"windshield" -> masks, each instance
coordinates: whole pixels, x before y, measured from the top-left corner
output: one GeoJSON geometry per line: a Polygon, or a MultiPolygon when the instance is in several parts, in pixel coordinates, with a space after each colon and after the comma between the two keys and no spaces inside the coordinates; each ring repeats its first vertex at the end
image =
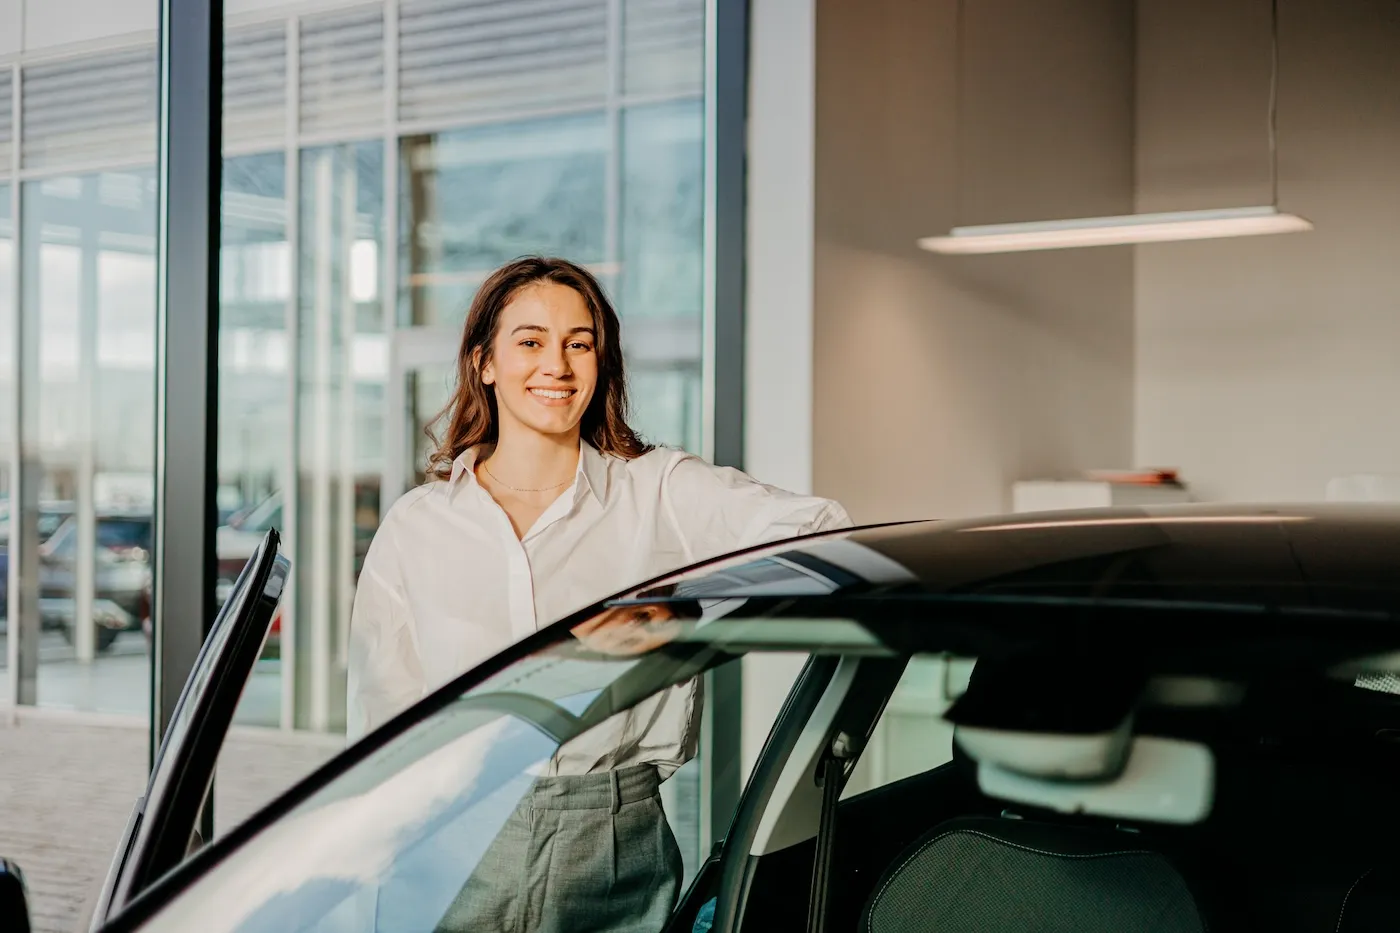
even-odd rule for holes
{"type": "MultiPolygon", "coordinates": [[[[1346,685],[1400,674],[1400,628],[1391,613],[1317,613],[1314,607],[960,593],[911,593],[894,570],[850,542],[831,542],[802,552],[736,560],[617,601],[482,679],[470,677],[424,701],[424,716],[264,828],[178,894],[141,930],[223,933],[330,933],[334,931],[479,931],[544,927],[538,918],[561,903],[587,913],[589,929],[662,929],[694,862],[694,789],[678,793],[699,747],[705,684],[760,652],[803,658],[829,654],[885,680],[885,695],[910,659],[932,658],[935,668],[911,667],[904,704],[934,715],[967,684],[965,661],[985,672],[980,700],[962,703],[960,722],[975,728],[1092,730],[1125,714],[1126,696],[1143,696],[1164,711],[1142,719],[1172,730],[1181,716],[1215,716],[1235,702],[1235,683],[1257,684],[1266,696],[1315,695],[1314,683],[1347,688],[1353,696],[1386,696],[1346,685]],[[884,595],[849,583],[858,556],[864,579],[887,581],[884,595]]],[[[895,734],[910,711],[891,699],[889,732],[895,734]]],[[[789,838],[779,822],[769,840],[789,838]]]]}
{"type": "Polygon", "coordinates": [[[629,603],[611,608],[455,697],[267,828],[159,914],[147,929],[250,933],[359,930],[408,931],[500,929],[502,916],[530,906],[499,897],[504,872],[532,864],[541,897],[547,880],[551,899],[600,870],[633,878],[631,893],[592,907],[624,916],[654,914],[663,922],[694,865],[685,865],[676,838],[692,830],[695,794],[661,793],[697,753],[704,673],[742,658],[745,631],[711,639],[702,635],[718,615],[689,600],[629,603]],[[640,842],[601,853],[601,842],[626,838],[640,842]],[[547,845],[554,854],[542,860],[530,848],[547,845]],[[579,864],[560,866],[565,851],[579,864]],[[547,821],[550,829],[542,839],[537,828],[547,821]]]}

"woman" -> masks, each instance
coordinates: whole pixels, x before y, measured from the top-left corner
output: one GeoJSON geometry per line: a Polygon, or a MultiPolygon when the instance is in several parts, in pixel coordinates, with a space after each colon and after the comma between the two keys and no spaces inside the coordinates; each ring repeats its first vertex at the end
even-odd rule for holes
{"type": "MultiPolygon", "coordinates": [[[[618,317],[595,279],[587,270],[561,259],[529,257],[506,264],[484,281],[469,309],[460,348],[456,392],[442,415],[447,427],[430,462],[431,480],[400,498],[386,514],[367,555],[358,585],[350,631],[348,713],[352,740],[536,628],[641,581],[743,546],[849,525],[847,513],[835,502],[788,493],[682,452],[646,446],[626,423],[627,393],[618,317]]],[[[545,821],[522,816],[515,859],[486,859],[454,908],[456,929],[571,929],[570,917],[589,916],[589,928],[658,930],[678,891],[681,861],[659,805],[658,784],[693,756],[697,739],[694,690],[679,688],[654,702],[671,708],[649,718],[645,741],[625,722],[603,737],[589,734],[561,749],[549,780],[567,783],[578,803],[568,831],[582,846],[565,879],[550,877],[550,898],[544,898],[543,864],[519,871],[545,821]],[[600,788],[616,802],[619,786],[627,788],[627,806],[594,806],[600,788]],[[598,833],[617,834],[616,847],[586,845],[598,833]],[[586,864],[609,850],[618,857],[608,866],[586,864]],[[515,865],[495,879],[489,861],[515,865]],[[665,883],[645,883],[664,865],[665,883]],[[611,911],[619,922],[598,922],[611,911]]]]}

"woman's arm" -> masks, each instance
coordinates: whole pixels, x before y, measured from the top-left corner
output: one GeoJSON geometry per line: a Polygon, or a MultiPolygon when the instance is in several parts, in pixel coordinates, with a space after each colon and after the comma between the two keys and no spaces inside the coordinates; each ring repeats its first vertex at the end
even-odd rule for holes
{"type": "Polygon", "coordinates": [[[792,493],[760,482],[733,468],[717,467],[691,455],[683,453],[669,462],[662,486],[663,504],[681,536],[688,561],[699,561],[734,550],[791,537],[848,527],[853,523],[843,507],[834,500],[792,493]]]}
{"type": "Polygon", "coordinates": [[[425,681],[415,644],[411,611],[402,589],[395,559],[385,529],[381,528],[369,550],[357,585],[349,634],[347,682],[347,742],[353,742],[417,701],[424,693],[425,681]]]}

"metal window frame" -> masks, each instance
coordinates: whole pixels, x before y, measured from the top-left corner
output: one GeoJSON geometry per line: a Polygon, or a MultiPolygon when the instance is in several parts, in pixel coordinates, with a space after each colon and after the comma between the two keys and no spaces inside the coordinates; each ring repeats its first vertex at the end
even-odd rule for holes
{"type": "MultiPolygon", "coordinates": [[[[705,115],[705,250],[702,376],[702,414],[706,453],[717,465],[744,467],[744,328],[748,66],[750,0],[707,0],[704,97],[705,115]]],[[[730,664],[710,673],[707,694],[711,699],[702,730],[702,849],[707,851],[726,834],[743,790],[742,755],[743,696],[741,664],[730,664]]]]}
{"type": "MultiPolygon", "coordinates": [[[[151,678],[150,755],[152,761],[215,615],[215,553],[218,401],[219,247],[220,240],[223,20],[223,0],[161,0],[159,26],[157,188],[156,423],[153,621],[151,678]]],[[[213,835],[212,794],[201,823],[207,839],[213,835]]]]}
{"type": "Polygon", "coordinates": [[[40,630],[37,575],[38,553],[37,530],[38,486],[37,452],[26,444],[26,429],[36,397],[26,384],[25,351],[31,329],[25,325],[25,281],[22,242],[24,182],[20,174],[23,123],[21,75],[17,62],[12,67],[12,147],[7,182],[11,187],[10,218],[12,229],[12,285],[11,359],[14,389],[10,403],[11,426],[9,474],[10,532],[7,589],[7,650],[9,719],[15,724],[21,706],[36,704],[40,630]]]}

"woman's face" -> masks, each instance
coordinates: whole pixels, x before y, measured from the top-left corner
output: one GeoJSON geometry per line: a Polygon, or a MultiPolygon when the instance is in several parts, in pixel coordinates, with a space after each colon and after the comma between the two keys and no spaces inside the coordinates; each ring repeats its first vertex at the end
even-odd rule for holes
{"type": "Polygon", "coordinates": [[[522,288],[503,309],[488,360],[482,369],[483,383],[494,386],[502,434],[516,427],[551,436],[576,434],[596,388],[598,376],[597,341],[593,320],[584,298],[572,288],[552,282],[541,282],[522,288]]]}

